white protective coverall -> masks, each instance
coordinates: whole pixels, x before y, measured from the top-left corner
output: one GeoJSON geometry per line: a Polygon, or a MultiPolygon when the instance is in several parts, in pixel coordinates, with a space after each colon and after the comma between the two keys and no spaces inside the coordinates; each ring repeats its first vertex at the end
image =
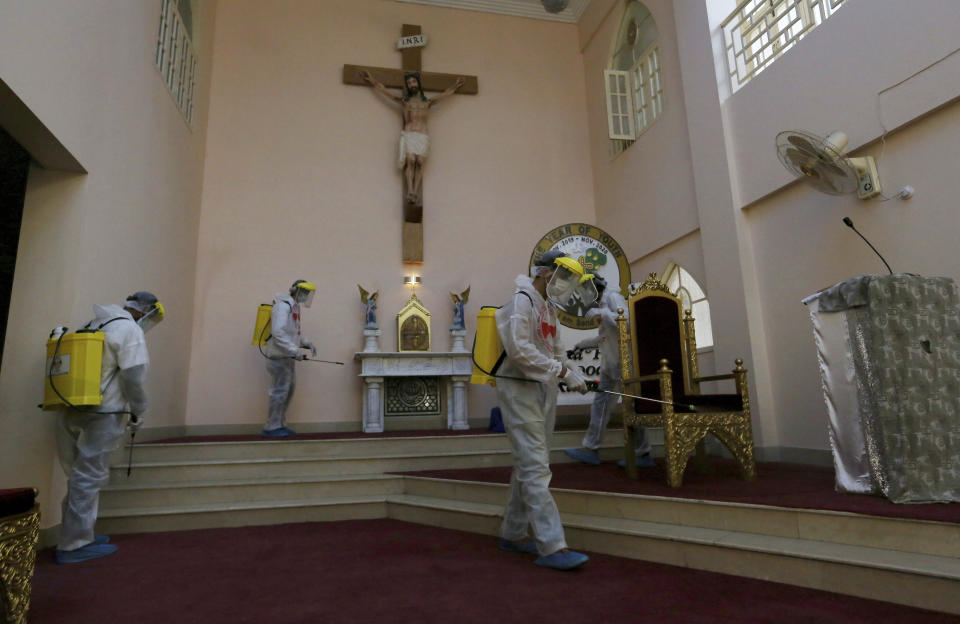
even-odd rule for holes
{"type": "Polygon", "coordinates": [[[271,431],[286,427],[285,416],[295,389],[295,359],[301,346],[306,346],[302,339],[300,330],[301,308],[291,295],[286,293],[277,293],[274,299],[271,314],[271,335],[264,348],[265,355],[269,358],[266,362],[266,368],[273,379],[269,391],[269,412],[264,431],[271,431]]]}
{"type": "Polygon", "coordinates": [[[502,538],[512,541],[526,540],[530,527],[540,555],[548,555],[566,547],[565,536],[556,504],[548,488],[552,475],[549,464],[549,449],[555,422],[558,377],[563,367],[559,359],[564,352],[558,340],[556,312],[536,290],[530,277],[521,274],[515,281],[516,291],[511,301],[495,313],[498,334],[506,355],[498,375],[536,380],[539,384],[497,377],[497,392],[512,453],[513,465],[508,499],[500,532],[502,538]]]}
{"type": "MultiPolygon", "coordinates": [[[[94,525],[97,517],[100,488],[109,480],[110,454],[121,445],[127,418],[126,414],[86,413],[68,409],[60,413],[57,437],[60,462],[67,476],[67,493],[62,502],[62,518],[58,546],[58,550],[74,550],[94,542],[94,525]]],[[[87,325],[93,329],[112,319],[118,319],[103,326],[104,342],[100,390],[103,398],[100,406],[90,409],[100,412],[132,412],[142,420],[147,407],[145,385],[149,360],[144,334],[129,312],[116,305],[94,306],[95,319],[87,325]]]]}
{"type": "MultiPolygon", "coordinates": [[[[619,391],[622,377],[619,349],[619,331],[617,323],[618,308],[623,309],[625,318],[629,319],[628,305],[622,295],[614,288],[607,288],[602,295],[599,306],[590,310],[585,314],[586,318],[600,317],[600,326],[597,336],[577,343],[577,349],[589,349],[596,348],[600,351],[601,364],[598,388],[594,395],[588,429],[582,441],[582,446],[588,449],[597,450],[619,396],[602,392],[602,390],[619,391]]],[[[647,454],[652,450],[644,427],[637,426],[637,457],[647,454]]]]}

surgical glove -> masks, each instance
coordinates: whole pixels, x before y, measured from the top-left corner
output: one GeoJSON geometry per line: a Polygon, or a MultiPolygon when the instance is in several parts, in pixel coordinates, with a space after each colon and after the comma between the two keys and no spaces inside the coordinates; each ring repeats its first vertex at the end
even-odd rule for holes
{"type": "Polygon", "coordinates": [[[566,385],[568,389],[584,394],[588,391],[585,379],[583,377],[579,372],[572,368],[567,368],[566,375],[561,378],[561,381],[566,385]]]}
{"type": "Polygon", "coordinates": [[[317,354],[317,350],[312,342],[308,341],[304,341],[302,344],[302,347],[311,351],[312,357],[316,358],[317,354]]]}
{"type": "Polygon", "coordinates": [[[139,415],[135,414],[131,414],[130,416],[128,425],[132,433],[135,433],[139,430],[143,423],[143,418],[139,415]]]}

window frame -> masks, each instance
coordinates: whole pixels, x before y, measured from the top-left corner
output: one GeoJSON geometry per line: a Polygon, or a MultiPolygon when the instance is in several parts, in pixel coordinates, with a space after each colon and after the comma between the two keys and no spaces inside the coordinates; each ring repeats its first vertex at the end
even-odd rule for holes
{"type": "Polygon", "coordinates": [[[627,149],[663,115],[664,108],[662,80],[662,61],[659,48],[660,33],[652,14],[641,0],[628,0],[625,4],[618,29],[611,44],[607,67],[604,71],[604,89],[611,157],[615,157],[627,149]],[[624,38],[626,20],[636,18],[635,11],[644,10],[646,14],[641,23],[650,19],[653,37],[637,41],[624,38]],[[638,44],[647,44],[640,53],[636,55],[628,69],[613,69],[624,66],[622,55],[629,44],[635,51],[638,44]],[[625,87],[628,97],[627,105],[622,105],[623,94],[619,88],[615,93],[612,88],[612,76],[625,81],[625,87]],[[624,108],[629,108],[632,114],[630,128],[624,129],[624,108]]]}
{"type": "MultiPolygon", "coordinates": [[[[155,58],[155,65],[177,107],[188,126],[193,129],[195,94],[198,77],[198,60],[195,52],[193,26],[185,24],[179,10],[177,0],[162,0],[157,38],[157,46],[155,58]]],[[[193,12],[191,8],[191,21],[193,12]]]]}
{"type": "Polygon", "coordinates": [[[636,115],[633,107],[634,95],[630,70],[623,70],[605,69],[604,74],[604,80],[607,109],[608,133],[610,139],[632,141],[636,139],[636,115]],[[626,132],[617,132],[616,128],[624,129],[624,123],[629,126],[626,132]],[[612,88],[615,82],[618,89],[612,88]]]}

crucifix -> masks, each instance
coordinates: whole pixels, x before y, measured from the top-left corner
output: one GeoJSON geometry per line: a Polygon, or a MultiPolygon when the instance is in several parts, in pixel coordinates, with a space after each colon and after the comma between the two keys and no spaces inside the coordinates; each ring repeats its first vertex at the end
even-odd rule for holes
{"type": "Polygon", "coordinates": [[[404,24],[397,46],[402,55],[402,69],[397,69],[344,64],[342,77],[344,84],[370,85],[385,96],[401,105],[403,118],[403,128],[400,139],[398,164],[403,171],[403,206],[402,261],[407,262],[423,262],[423,210],[422,185],[423,167],[429,144],[426,123],[429,108],[455,92],[461,94],[477,94],[478,88],[476,76],[450,74],[421,71],[421,48],[427,43],[420,26],[404,24]],[[402,89],[403,96],[388,92],[387,87],[402,89]],[[429,98],[424,95],[424,91],[440,91],[439,95],[429,98]]]}

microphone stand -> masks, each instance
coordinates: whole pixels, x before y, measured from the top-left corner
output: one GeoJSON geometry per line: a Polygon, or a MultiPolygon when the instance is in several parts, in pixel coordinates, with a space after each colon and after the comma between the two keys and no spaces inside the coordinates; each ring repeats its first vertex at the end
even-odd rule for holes
{"type": "Polygon", "coordinates": [[[891,275],[893,274],[891,267],[883,257],[871,243],[854,227],[852,220],[848,217],[843,217],[843,223],[857,233],[876,254],[884,264],[891,275]]]}

